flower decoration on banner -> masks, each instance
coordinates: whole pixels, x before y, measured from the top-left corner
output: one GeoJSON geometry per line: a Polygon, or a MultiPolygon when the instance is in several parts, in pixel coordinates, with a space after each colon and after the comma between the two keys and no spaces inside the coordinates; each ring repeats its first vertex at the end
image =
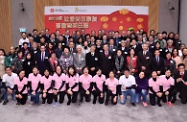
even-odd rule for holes
{"type": "Polygon", "coordinates": [[[118,20],[116,19],[118,18],[114,17],[113,16],[112,21],[116,22],[118,20]]]}
{"type": "Polygon", "coordinates": [[[143,18],[139,18],[141,17],[137,18],[137,20],[136,21],[140,23],[144,21],[143,18]]]}
{"type": "Polygon", "coordinates": [[[128,22],[132,21],[131,20],[131,17],[127,17],[126,20],[128,22]]]}
{"type": "Polygon", "coordinates": [[[119,26],[119,30],[123,31],[122,30],[124,29],[123,26],[119,26]]]}
{"type": "Polygon", "coordinates": [[[104,29],[108,29],[108,24],[106,23],[104,23],[103,26],[104,29]]]}
{"type": "Polygon", "coordinates": [[[138,29],[142,29],[143,28],[142,24],[138,24],[137,27],[138,29]]]}
{"type": "Polygon", "coordinates": [[[106,22],[110,19],[106,16],[102,16],[100,19],[100,21],[105,22],[106,22]]]}
{"type": "Polygon", "coordinates": [[[120,21],[121,25],[123,22],[124,21],[120,21]]]}
{"type": "Polygon", "coordinates": [[[125,8],[124,8],[120,10],[119,9],[119,13],[125,15],[129,13],[129,10],[125,8]]]}

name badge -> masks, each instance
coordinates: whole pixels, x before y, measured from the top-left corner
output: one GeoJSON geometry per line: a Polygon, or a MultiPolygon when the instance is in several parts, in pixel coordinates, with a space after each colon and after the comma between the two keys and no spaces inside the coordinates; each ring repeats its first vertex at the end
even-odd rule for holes
{"type": "Polygon", "coordinates": [[[173,63],[172,59],[170,62],[173,63]]]}
{"type": "Polygon", "coordinates": [[[34,51],[35,55],[37,52],[38,51],[34,51]]]}
{"type": "Polygon", "coordinates": [[[95,61],[98,61],[98,59],[99,58],[95,57],[95,61]]]}
{"type": "Polygon", "coordinates": [[[28,62],[28,65],[30,65],[30,62],[28,62]]]}
{"type": "Polygon", "coordinates": [[[22,62],[24,62],[24,59],[22,59],[22,62]]]}
{"type": "Polygon", "coordinates": [[[81,58],[81,60],[84,60],[84,58],[81,58]]]}
{"type": "Polygon", "coordinates": [[[111,56],[109,56],[108,59],[111,59],[111,56]]]}
{"type": "Polygon", "coordinates": [[[135,58],[132,58],[132,60],[135,60],[135,58]]]}
{"type": "Polygon", "coordinates": [[[154,46],[151,46],[151,48],[154,48],[154,46]]]}
{"type": "Polygon", "coordinates": [[[113,51],[116,51],[116,49],[113,49],[113,51]]]}
{"type": "Polygon", "coordinates": [[[159,50],[162,51],[162,49],[159,50]]]}
{"type": "Polygon", "coordinates": [[[168,52],[168,50],[165,50],[165,52],[168,52]]]}
{"type": "Polygon", "coordinates": [[[62,43],[62,45],[65,45],[65,43],[62,43]]]}
{"type": "Polygon", "coordinates": [[[146,57],[146,59],[149,59],[149,57],[146,57]]]}
{"type": "Polygon", "coordinates": [[[119,41],[119,44],[121,44],[121,41],[119,41]]]}
{"type": "Polygon", "coordinates": [[[103,52],[103,50],[100,50],[100,52],[103,52]]]}
{"type": "Polygon", "coordinates": [[[126,52],[124,52],[124,54],[129,54],[126,52]]]}
{"type": "Polygon", "coordinates": [[[10,62],[11,61],[14,59],[10,58],[10,62]]]}
{"type": "Polygon", "coordinates": [[[45,59],[48,59],[48,57],[45,57],[45,59]]]}
{"type": "Polygon", "coordinates": [[[75,55],[77,53],[72,53],[75,55]]]}
{"type": "Polygon", "coordinates": [[[177,43],[181,44],[181,42],[179,42],[177,43]]]}
{"type": "Polygon", "coordinates": [[[66,62],[67,60],[68,59],[63,60],[66,62]]]}

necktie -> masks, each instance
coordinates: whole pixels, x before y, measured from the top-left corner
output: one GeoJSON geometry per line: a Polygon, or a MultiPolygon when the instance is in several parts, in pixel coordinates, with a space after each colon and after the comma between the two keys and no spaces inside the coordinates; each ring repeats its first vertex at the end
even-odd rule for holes
{"type": "Polygon", "coordinates": [[[108,52],[106,50],[105,55],[107,58],[108,56],[108,52]]]}
{"type": "Polygon", "coordinates": [[[143,56],[144,54],[144,58],[146,56],[146,52],[144,50],[143,56]]]}
{"type": "Polygon", "coordinates": [[[159,57],[156,57],[157,62],[159,65],[159,57]]]}

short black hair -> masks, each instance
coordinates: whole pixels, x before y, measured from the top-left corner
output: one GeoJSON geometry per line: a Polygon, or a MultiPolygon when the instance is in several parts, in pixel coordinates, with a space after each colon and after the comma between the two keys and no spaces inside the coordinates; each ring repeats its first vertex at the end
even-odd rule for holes
{"type": "Polygon", "coordinates": [[[180,63],[179,65],[178,63],[178,68],[182,66],[185,67],[185,64],[184,63],[180,63]]]}

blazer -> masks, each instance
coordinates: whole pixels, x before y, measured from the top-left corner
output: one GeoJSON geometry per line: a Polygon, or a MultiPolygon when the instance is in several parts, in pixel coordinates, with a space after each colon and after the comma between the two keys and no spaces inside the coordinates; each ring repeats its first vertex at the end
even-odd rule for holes
{"type": "Polygon", "coordinates": [[[152,60],[151,64],[152,66],[152,70],[155,71],[161,71],[161,74],[159,75],[164,75],[165,71],[164,67],[165,69],[165,65],[164,60],[162,57],[159,57],[159,62],[157,62],[156,57],[153,57],[152,60]]]}
{"type": "MultiPolygon", "coordinates": [[[[85,54],[81,53],[80,55],[80,59],[78,53],[74,54],[73,55],[73,59],[75,68],[78,69],[76,68],[81,68],[82,69],[86,64],[85,58],[85,54]]],[[[79,71],[78,73],[80,73],[79,71]]]]}

